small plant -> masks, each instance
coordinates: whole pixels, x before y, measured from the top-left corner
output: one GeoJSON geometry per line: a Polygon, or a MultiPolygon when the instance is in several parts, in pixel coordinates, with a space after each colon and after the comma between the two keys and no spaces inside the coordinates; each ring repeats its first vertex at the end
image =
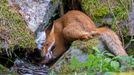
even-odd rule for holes
{"type": "Polygon", "coordinates": [[[51,70],[48,75],[57,75],[57,73],[56,73],[52,70],[51,70]]]}
{"type": "Polygon", "coordinates": [[[92,47],[92,50],[94,50],[94,53],[88,55],[88,57],[86,61],[81,62],[76,58],[78,57],[73,56],[70,61],[70,63],[62,65],[63,66],[65,67],[61,68],[62,70],[61,69],[59,73],[53,72],[55,71],[50,71],[50,74],[48,75],[59,75],[57,74],[65,75],[63,74],[69,75],[73,75],[73,74],[77,75],[86,74],[84,75],[88,74],[87,75],[91,74],[89,75],[94,75],[98,74],[103,73],[106,75],[112,74],[113,71],[113,73],[118,72],[122,72],[126,71],[127,68],[134,68],[134,58],[131,56],[115,56],[112,54],[104,50],[105,51],[101,51],[96,47],[92,47]],[[120,64],[119,60],[120,62],[120,60],[126,63],[128,65],[122,64],[120,64]]]}
{"type": "Polygon", "coordinates": [[[79,68],[79,69],[83,69],[88,72],[87,74],[91,73],[95,73],[108,72],[121,72],[123,71],[128,67],[134,68],[134,62],[133,64],[134,58],[131,57],[133,56],[115,56],[112,54],[105,51],[102,52],[100,51],[95,47],[93,47],[93,50],[95,50],[95,54],[89,54],[87,61],[83,62],[79,62],[77,58],[75,57],[74,56],[71,60],[71,64],[69,66],[73,69],[75,70],[79,68]],[[121,60],[127,63],[129,66],[123,65],[119,65],[121,64],[117,61],[121,60]]]}
{"type": "Polygon", "coordinates": [[[3,75],[16,75],[15,72],[12,72],[7,68],[0,64],[0,74],[3,75]]]}

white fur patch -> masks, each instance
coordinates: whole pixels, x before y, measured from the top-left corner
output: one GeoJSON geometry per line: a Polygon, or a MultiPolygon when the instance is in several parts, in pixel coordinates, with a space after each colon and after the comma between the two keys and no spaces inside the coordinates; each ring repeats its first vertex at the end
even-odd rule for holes
{"type": "Polygon", "coordinates": [[[45,56],[48,58],[46,59],[51,59],[53,55],[52,51],[49,51],[45,56]]]}
{"type": "Polygon", "coordinates": [[[35,40],[36,44],[37,44],[37,48],[40,49],[42,48],[42,43],[44,43],[46,39],[46,33],[44,32],[39,32],[38,31],[37,36],[35,40]]]}
{"type": "Polygon", "coordinates": [[[49,47],[48,50],[48,52],[52,50],[51,49],[55,43],[55,41],[53,41],[49,47]]]}
{"type": "Polygon", "coordinates": [[[48,49],[48,53],[46,55],[47,58],[50,59],[51,59],[53,55],[51,50],[53,45],[55,44],[55,41],[53,41],[49,47],[48,49]]]}

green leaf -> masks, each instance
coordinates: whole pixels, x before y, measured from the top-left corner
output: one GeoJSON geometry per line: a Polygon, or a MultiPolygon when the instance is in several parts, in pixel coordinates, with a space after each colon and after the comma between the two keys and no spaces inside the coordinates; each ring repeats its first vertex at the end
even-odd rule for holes
{"type": "Polygon", "coordinates": [[[52,70],[51,70],[48,75],[57,75],[56,72],[55,72],[52,70]]]}
{"type": "Polygon", "coordinates": [[[88,57],[88,58],[92,60],[96,57],[92,54],[89,54],[88,57]]]}
{"type": "Polygon", "coordinates": [[[134,65],[131,65],[131,68],[134,68],[134,65]]]}
{"type": "Polygon", "coordinates": [[[110,64],[112,68],[116,69],[114,70],[119,69],[119,62],[115,61],[111,61],[111,64],[110,64]]]}
{"type": "Polygon", "coordinates": [[[103,60],[107,63],[108,63],[113,59],[109,58],[106,58],[103,60]]]}
{"type": "Polygon", "coordinates": [[[114,57],[114,55],[110,53],[105,53],[107,56],[114,57]]]}
{"type": "Polygon", "coordinates": [[[78,59],[74,56],[73,56],[71,60],[71,66],[76,66],[76,67],[80,66],[79,63],[78,59]]]}
{"type": "Polygon", "coordinates": [[[99,53],[100,53],[99,49],[96,47],[92,47],[92,49],[99,53]]]}
{"type": "Polygon", "coordinates": [[[134,41],[134,39],[131,39],[131,41],[134,41]]]}

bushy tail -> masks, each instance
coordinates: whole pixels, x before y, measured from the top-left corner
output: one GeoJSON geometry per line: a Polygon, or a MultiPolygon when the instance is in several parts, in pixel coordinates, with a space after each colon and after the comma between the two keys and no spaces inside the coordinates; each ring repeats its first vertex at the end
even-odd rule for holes
{"type": "Polygon", "coordinates": [[[119,38],[116,33],[109,29],[110,28],[104,27],[99,27],[101,28],[97,28],[97,31],[101,34],[100,37],[100,38],[105,44],[113,54],[121,56],[127,56],[127,54],[123,47],[121,42],[119,38]]]}

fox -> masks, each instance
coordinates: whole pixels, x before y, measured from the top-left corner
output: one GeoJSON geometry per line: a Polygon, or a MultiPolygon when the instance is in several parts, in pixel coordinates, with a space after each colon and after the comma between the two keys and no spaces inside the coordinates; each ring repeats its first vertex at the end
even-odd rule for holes
{"type": "Polygon", "coordinates": [[[49,28],[43,31],[44,32],[39,32],[37,35],[36,44],[37,42],[37,47],[40,51],[41,52],[41,56],[44,58],[43,63],[50,63],[51,61],[56,59],[62,55],[69,47],[69,46],[73,41],[78,40],[91,39],[95,37],[99,37],[106,45],[109,49],[114,55],[125,56],[127,56],[127,54],[123,47],[121,42],[120,39],[116,33],[107,27],[97,27],[93,21],[92,22],[91,18],[84,13],[80,11],[76,10],[70,10],[72,11],[68,11],[66,14],[59,18],[54,21],[52,25],[51,29],[49,28]]]}

